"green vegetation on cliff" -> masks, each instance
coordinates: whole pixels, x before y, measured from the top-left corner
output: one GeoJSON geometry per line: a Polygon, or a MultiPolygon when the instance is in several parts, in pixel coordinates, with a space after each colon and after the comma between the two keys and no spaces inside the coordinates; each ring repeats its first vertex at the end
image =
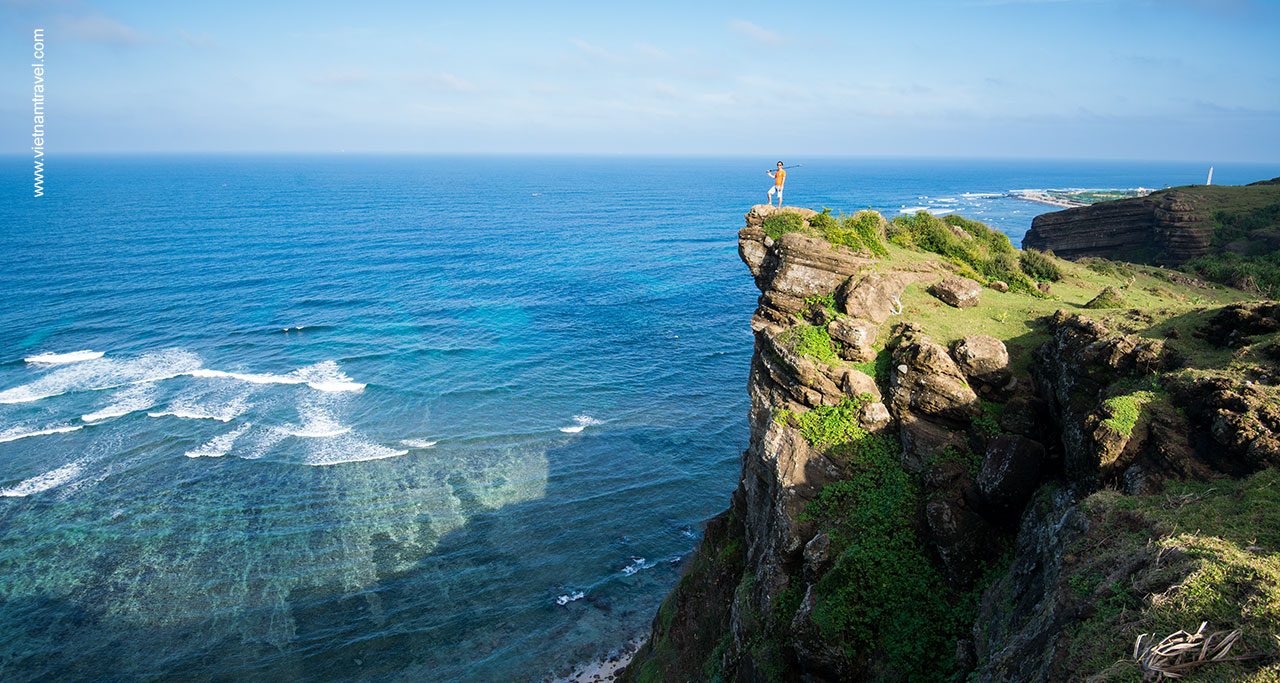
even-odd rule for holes
{"type": "Polygon", "coordinates": [[[752,210],[738,248],[762,291],[754,323],[759,359],[752,367],[752,439],[731,513],[713,521],[689,571],[655,617],[652,636],[623,679],[652,681],[943,680],[1140,680],[1130,649],[1139,632],[1164,635],[1208,621],[1210,630],[1242,629],[1241,651],[1265,658],[1207,668],[1199,679],[1279,681],[1280,565],[1280,481],[1267,463],[1279,462],[1280,408],[1280,309],[1223,305],[1249,298],[1242,292],[1199,282],[1176,271],[1106,261],[1068,262],[1049,253],[1021,252],[983,224],[955,216],[860,219],[885,231],[884,257],[869,262],[811,240],[768,241],[794,231],[871,252],[847,216],[752,210]],[[988,285],[964,309],[942,302],[927,289],[952,271],[988,285]],[[874,376],[883,398],[851,395],[869,385],[849,368],[874,376]],[[1099,298],[1116,307],[1088,309],[1099,298]]]}
{"type": "Polygon", "coordinates": [[[778,341],[802,356],[810,357],[823,362],[830,363],[838,362],[838,358],[834,344],[825,326],[818,326],[803,324],[799,324],[790,328],[780,335],[778,341]]]}
{"type": "Polygon", "coordinates": [[[1071,630],[1071,661],[1074,672],[1096,674],[1095,681],[1136,682],[1143,680],[1139,667],[1131,659],[1133,643],[1141,633],[1156,634],[1156,641],[1179,630],[1195,631],[1201,622],[1208,622],[1207,631],[1240,629],[1243,635],[1231,655],[1261,654],[1257,659],[1206,665],[1190,680],[1208,682],[1280,680],[1280,531],[1280,472],[1268,468],[1246,479],[1176,482],[1160,495],[1126,496],[1113,491],[1100,491],[1083,502],[1091,521],[1088,533],[1070,550],[1066,570],[1077,602],[1094,606],[1091,614],[1071,630]]]}
{"type": "Polygon", "coordinates": [[[1195,259],[1186,264],[1186,269],[1208,279],[1248,290],[1256,291],[1270,297],[1280,296],[1280,200],[1260,207],[1242,207],[1220,208],[1214,211],[1208,222],[1214,227],[1211,242],[1216,253],[1195,259]]]}
{"type": "Polygon", "coordinates": [[[888,255],[883,243],[884,220],[879,213],[872,211],[861,211],[851,215],[832,216],[829,210],[825,209],[822,213],[813,215],[806,219],[798,213],[786,212],[774,213],[765,219],[762,226],[766,235],[775,240],[790,232],[797,232],[824,239],[832,244],[846,246],[858,250],[864,250],[878,256],[888,255]]]}
{"type": "Polygon", "coordinates": [[[982,223],[951,214],[941,219],[925,211],[921,211],[911,216],[900,216],[889,222],[886,235],[890,242],[906,248],[913,248],[941,255],[959,267],[961,275],[983,282],[998,280],[1005,282],[1011,291],[1040,296],[1039,292],[1022,270],[1015,250],[1007,237],[982,223]]]}

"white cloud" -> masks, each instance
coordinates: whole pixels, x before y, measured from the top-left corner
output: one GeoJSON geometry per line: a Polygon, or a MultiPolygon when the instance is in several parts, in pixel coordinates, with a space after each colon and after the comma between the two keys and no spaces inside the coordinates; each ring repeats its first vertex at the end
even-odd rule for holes
{"type": "Polygon", "coordinates": [[[635,48],[639,53],[657,61],[670,61],[671,57],[667,52],[655,46],[644,43],[636,43],[635,48]]]}
{"type": "Polygon", "coordinates": [[[183,41],[190,46],[200,48],[209,48],[214,46],[214,40],[206,31],[198,35],[193,35],[184,30],[180,29],[177,32],[183,41]]]}
{"type": "Polygon", "coordinates": [[[370,72],[358,69],[338,69],[320,74],[314,75],[308,79],[311,84],[324,87],[347,87],[369,85],[374,79],[370,72]]]}
{"type": "Polygon", "coordinates": [[[130,26],[101,14],[78,16],[63,15],[55,24],[60,31],[69,36],[83,41],[116,46],[133,46],[146,42],[147,36],[130,26]]]}
{"type": "Polygon", "coordinates": [[[435,89],[452,91],[459,93],[475,93],[481,90],[480,86],[473,82],[446,72],[431,72],[427,73],[417,73],[409,76],[409,80],[416,83],[429,86],[435,89]]]}
{"type": "Polygon", "coordinates": [[[619,60],[617,56],[605,49],[578,39],[575,39],[570,42],[588,55],[596,58],[615,62],[619,60]]]}
{"type": "Polygon", "coordinates": [[[778,45],[782,44],[783,40],[777,33],[763,28],[749,21],[739,19],[735,19],[730,22],[730,28],[734,31],[747,37],[761,44],[768,45],[778,45]]]}

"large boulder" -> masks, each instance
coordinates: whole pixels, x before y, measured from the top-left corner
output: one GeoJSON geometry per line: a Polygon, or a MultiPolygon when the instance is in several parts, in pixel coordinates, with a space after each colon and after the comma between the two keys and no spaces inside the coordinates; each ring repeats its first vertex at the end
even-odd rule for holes
{"type": "Polygon", "coordinates": [[[840,356],[846,360],[857,362],[868,362],[874,359],[877,353],[873,346],[878,328],[876,324],[867,320],[844,317],[838,317],[828,323],[827,330],[832,339],[841,343],[840,356]]]}
{"type": "Polygon", "coordinates": [[[958,422],[969,420],[981,414],[981,406],[976,394],[966,381],[960,369],[941,345],[927,341],[904,342],[895,349],[893,365],[890,374],[890,393],[891,409],[899,416],[909,411],[947,421],[958,422]]]}
{"type": "Polygon", "coordinates": [[[959,308],[966,308],[978,305],[981,290],[981,286],[973,280],[953,275],[948,275],[938,282],[929,287],[929,291],[932,295],[951,306],[959,308]]]}
{"type": "Polygon", "coordinates": [[[969,335],[954,343],[952,350],[952,355],[965,376],[985,394],[1000,390],[1007,386],[1012,376],[1008,352],[1003,342],[987,335],[969,335]]]}
{"type": "Polygon", "coordinates": [[[1007,401],[1003,413],[997,421],[1001,429],[1012,434],[1030,437],[1039,437],[1047,432],[1049,424],[1046,402],[1028,391],[1014,396],[1007,401]]]}
{"type": "Polygon", "coordinates": [[[966,448],[967,444],[964,434],[928,420],[907,414],[901,417],[899,433],[902,447],[900,462],[904,470],[916,474],[923,472],[928,464],[938,455],[949,449],[960,451],[966,448]]]}
{"type": "Polygon", "coordinates": [[[847,247],[831,244],[823,239],[795,232],[781,235],[775,242],[773,248],[776,256],[777,266],[768,281],[768,287],[776,291],[799,298],[831,294],[840,284],[870,267],[874,261],[847,247]]]}
{"type": "Polygon", "coordinates": [[[860,278],[851,278],[842,284],[835,292],[835,298],[839,308],[850,316],[870,321],[877,324],[882,323],[892,315],[901,313],[900,297],[908,285],[930,277],[927,273],[904,271],[888,273],[873,273],[860,278]]]}

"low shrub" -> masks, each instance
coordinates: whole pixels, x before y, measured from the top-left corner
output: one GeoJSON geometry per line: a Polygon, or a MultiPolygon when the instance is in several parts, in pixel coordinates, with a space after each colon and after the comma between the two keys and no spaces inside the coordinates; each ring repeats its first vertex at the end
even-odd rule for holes
{"type": "Polygon", "coordinates": [[[764,219],[762,228],[767,236],[775,240],[789,232],[803,232],[804,220],[799,214],[792,212],[777,212],[764,219]]]}
{"type": "Polygon", "coordinates": [[[771,238],[776,239],[789,232],[799,232],[824,239],[834,245],[840,245],[882,256],[888,255],[881,236],[885,220],[875,211],[861,211],[851,216],[833,216],[829,209],[824,208],[823,212],[809,217],[806,222],[798,213],[776,213],[766,218],[763,223],[763,231],[771,238]]]}
{"type": "Polygon", "coordinates": [[[960,267],[960,275],[982,282],[1002,280],[1014,291],[1038,297],[1044,297],[1023,272],[1014,256],[1016,252],[1006,236],[979,222],[952,215],[940,219],[923,210],[911,216],[899,216],[889,223],[886,233],[889,241],[900,246],[919,249],[939,254],[960,267]],[[958,228],[968,239],[952,229],[958,228]]]}
{"type": "Polygon", "coordinates": [[[1106,286],[1096,297],[1085,304],[1085,308],[1092,309],[1101,309],[1118,308],[1123,306],[1124,302],[1119,290],[1111,286],[1106,286]]]}
{"type": "Polygon", "coordinates": [[[1019,260],[1022,271],[1035,280],[1046,282],[1056,282],[1061,280],[1063,274],[1061,269],[1050,256],[1040,252],[1028,249],[1024,249],[1020,255],[1019,260]]]}

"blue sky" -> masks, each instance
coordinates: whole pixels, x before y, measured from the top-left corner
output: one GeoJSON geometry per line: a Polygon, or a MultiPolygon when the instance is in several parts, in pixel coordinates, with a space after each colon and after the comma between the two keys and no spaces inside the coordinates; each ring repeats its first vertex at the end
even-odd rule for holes
{"type": "Polygon", "coordinates": [[[0,153],[28,151],[31,29],[46,28],[49,152],[317,152],[853,155],[1158,159],[1266,162],[1280,160],[1280,0],[1007,0],[804,3],[697,2],[559,3],[84,2],[77,0],[0,0],[3,131],[0,153]]]}

